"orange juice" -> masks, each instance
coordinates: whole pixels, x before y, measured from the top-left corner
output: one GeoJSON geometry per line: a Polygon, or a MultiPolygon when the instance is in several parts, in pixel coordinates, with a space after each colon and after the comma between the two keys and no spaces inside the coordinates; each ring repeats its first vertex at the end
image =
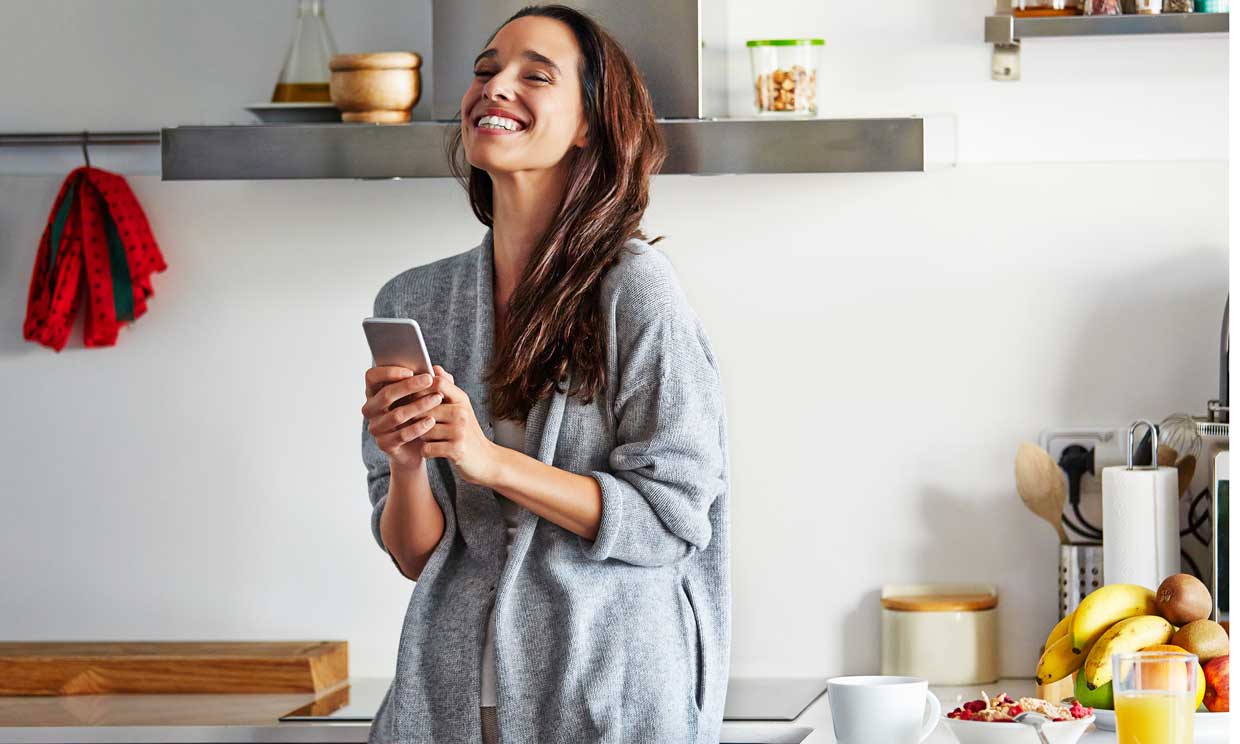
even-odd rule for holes
{"type": "Polygon", "coordinates": [[[1118,744],[1192,744],[1194,715],[1193,705],[1195,694],[1158,691],[1132,691],[1115,694],[1114,702],[1118,739],[1118,744]]]}

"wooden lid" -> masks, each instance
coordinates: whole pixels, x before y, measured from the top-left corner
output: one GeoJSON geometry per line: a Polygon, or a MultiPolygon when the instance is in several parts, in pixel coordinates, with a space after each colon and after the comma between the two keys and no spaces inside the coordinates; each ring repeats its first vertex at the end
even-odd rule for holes
{"type": "Polygon", "coordinates": [[[986,593],[956,594],[908,596],[893,596],[881,598],[882,607],[889,610],[911,612],[973,612],[997,608],[998,600],[997,595],[986,593]]]}
{"type": "Polygon", "coordinates": [[[415,52],[377,52],[373,53],[339,54],[332,56],[329,62],[329,66],[332,71],[367,69],[415,69],[420,67],[421,61],[421,56],[415,52]]]}

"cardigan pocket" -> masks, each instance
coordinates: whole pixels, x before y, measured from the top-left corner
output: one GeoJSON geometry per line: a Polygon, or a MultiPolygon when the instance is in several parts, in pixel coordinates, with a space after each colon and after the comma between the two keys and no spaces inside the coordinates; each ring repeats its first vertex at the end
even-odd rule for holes
{"type": "Polygon", "coordinates": [[[687,577],[681,577],[681,591],[687,601],[690,625],[688,629],[692,647],[690,657],[693,661],[694,700],[700,714],[703,707],[704,681],[706,677],[704,667],[705,656],[703,646],[699,615],[691,594],[689,582],[687,577]]]}

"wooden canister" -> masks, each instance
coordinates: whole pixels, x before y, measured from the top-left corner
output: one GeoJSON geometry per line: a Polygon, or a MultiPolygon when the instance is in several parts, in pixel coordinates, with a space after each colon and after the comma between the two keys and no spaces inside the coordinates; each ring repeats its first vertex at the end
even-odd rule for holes
{"type": "Polygon", "coordinates": [[[342,120],[346,122],[403,123],[410,121],[410,112],[421,97],[420,72],[421,56],[414,52],[379,52],[371,53],[334,55],[330,61],[331,76],[329,85],[331,101],[342,113],[342,120]]]}

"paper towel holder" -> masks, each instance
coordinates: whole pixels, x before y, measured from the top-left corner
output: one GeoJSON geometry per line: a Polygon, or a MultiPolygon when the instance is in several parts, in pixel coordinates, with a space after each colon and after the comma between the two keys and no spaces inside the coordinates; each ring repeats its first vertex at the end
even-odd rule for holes
{"type": "Polygon", "coordinates": [[[1126,454],[1127,459],[1126,470],[1158,470],[1157,455],[1159,445],[1157,427],[1147,419],[1138,419],[1128,428],[1126,454]],[[1134,435],[1137,428],[1143,424],[1147,427],[1152,437],[1151,464],[1142,466],[1134,465],[1134,435]]]}

